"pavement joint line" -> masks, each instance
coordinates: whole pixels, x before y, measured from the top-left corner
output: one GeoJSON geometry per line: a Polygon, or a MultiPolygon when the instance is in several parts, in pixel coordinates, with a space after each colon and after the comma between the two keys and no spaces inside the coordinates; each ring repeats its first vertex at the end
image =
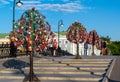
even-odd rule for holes
{"type": "MultiPolygon", "coordinates": [[[[35,67],[34,70],[77,70],[79,69],[75,67],[65,67],[67,68],[63,67],[65,68],[61,67],[48,67],[50,68],[42,67],[35,67]]],[[[98,68],[94,67],[94,68],[80,67],[79,68],[81,70],[106,70],[107,68],[106,67],[98,68]]],[[[27,67],[25,68],[23,69],[30,69],[27,67]]]]}
{"type": "MultiPolygon", "coordinates": [[[[79,64],[110,64],[110,62],[74,62],[70,61],[72,62],[61,62],[61,64],[76,64],[74,63],[79,64]]],[[[57,62],[46,62],[48,61],[42,62],[35,61],[32,63],[37,64],[44,64],[42,63],[47,64],[60,64],[57,62]]]]}
{"type": "MultiPolygon", "coordinates": [[[[87,77],[85,78],[81,77],[83,78],[79,77],[50,77],[40,76],[42,77],[38,76],[37,77],[41,80],[73,80],[77,81],[81,80],[82,81],[87,81],[85,80],[90,81],[97,81],[101,79],[101,77],[87,77]]],[[[0,79],[4,79],[13,80],[20,80],[26,78],[23,76],[17,76],[19,77],[13,76],[7,76],[9,78],[5,78],[7,77],[5,76],[0,76],[0,79]]]]}
{"type": "Polygon", "coordinates": [[[37,64],[35,62],[33,66],[110,66],[107,64],[99,64],[101,65],[97,64],[71,64],[67,63],[55,64],[37,64]]]}
{"type": "MultiPolygon", "coordinates": [[[[56,72],[58,71],[52,72],[48,71],[50,72],[40,72],[34,71],[35,74],[74,74],[72,75],[77,74],[75,75],[84,74],[90,74],[88,75],[95,74],[101,74],[101,75],[105,73],[106,72],[91,72],[93,73],[89,72],[83,72],[85,71],[79,72],[78,71],[72,72],[66,72],[62,71],[56,72]]],[[[3,70],[5,71],[0,71],[0,73],[5,74],[9,74],[13,73],[18,72],[21,74],[21,72],[19,71],[7,71],[3,70]]],[[[27,70],[27,72],[28,72],[28,71],[27,70]]]]}
{"type": "MultiPolygon", "coordinates": [[[[111,59],[83,59],[79,60],[73,59],[67,59],[61,58],[63,59],[57,59],[56,57],[52,58],[54,57],[49,57],[48,60],[46,56],[46,59],[44,59],[45,57],[43,59],[41,58],[34,58],[34,62],[33,62],[35,67],[32,69],[36,69],[34,70],[35,74],[42,75],[44,73],[44,74],[48,74],[48,76],[46,76],[46,75],[42,77],[43,76],[39,76],[37,77],[43,80],[61,80],[59,81],[66,80],[70,80],[81,81],[79,80],[84,81],[86,81],[86,79],[89,81],[97,81],[103,79],[102,77],[78,77],[78,78],[76,77],[72,78],[74,77],[70,77],[69,74],[75,74],[75,76],[78,74],[94,75],[94,74],[99,76],[103,75],[103,73],[106,74],[106,71],[104,70],[108,69],[108,65],[110,64],[110,61],[113,61],[111,57],[111,59]],[[54,76],[56,77],[49,76],[49,74],[63,74],[63,75],[66,74],[68,75],[68,77],[61,77],[58,75],[58,77],[54,76]],[[50,67],[44,68],[47,67],[45,66],[39,67],[43,64],[46,64],[47,65],[48,62],[48,65],[52,66],[53,68],[50,67]],[[74,64],[72,65],[79,64],[77,68],[77,66],[70,67],[71,65],[70,63],[74,64]],[[99,70],[99,72],[91,72],[89,71],[94,71],[92,70],[97,71],[99,70]],[[94,64],[94,66],[90,68],[89,65],[92,66],[91,64],[94,64]],[[84,72],[78,72],[80,69],[81,71],[84,70],[86,70],[84,71],[84,72]],[[76,72],[68,72],[66,71],[71,71],[73,70],[76,72]],[[64,68],[64,65],[68,67],[70,68],[64,68]],[[83,67],[79,67],[80,63],[83,67]],[[36,71],[40,69],[42,72],[39,71],[39,72],[36,71]],[[61,72],[56,72],[56,70],[58,70],[61,72]],[[61,67],[57,66],[59,65],[63,66],[61,67]],[[97,68],[97,63],[99,65],[97,68]],[[99,64],[104,64],[100,66],[99,64]],[[58,67],[53,67],[54,65],[58,67]],[[100,71],[105,71],[101,73],[100,71]],[[55,70],[52,72],[50,71],[55,70]],[[86,62],[84,63],[81,62],[86,62]],[[54,63],[53,65],[51,64],[54,63]],[[87,74],[86,72],[85,71],[87,71],[87,74]],[[95,64],[96,62],[96,66],[95,64]],[[96,67],[94,67],[95,65],[96,67]],[[43,72],[44,70],[45,72],[43,72]],[[37,62],[39,63],[36,63],[37,62]],[[49,63],[50,62],[52,63],[49,63]],[[85,66],[87,67],[84,67],[85,66]],[[44,69],[45,68],[45,71],[44,69]],[[47,72],[48,71],[50,72],[47,72]]],[[[5,75],[9,73],[12,74],[12,72],[19,72],[19,68],[18,70],[10,68],[7,69],[9,70],[4,70],[0,71],[1,75],[3,72],[3,76],[5,73],[5,75]],[[12,70],[14,71],[11,71],[12,70]]],[[[17,78],[15,76],[11,77],[13,76],[7,76],[9,80],[10,78],[11,80],[14,79],[22,78],[24,78],[24,74],[23,76],[19,75],[17,76],[19,77],[17,78]]],[[[30,56],[22,56],[18,58],[12,58],[15,59],[22,59],[22,60],[26,59],[30,56]],[[23,58],[25,57],[26,57],[26,58],[23,58]]],[[[29,72],[29,67],[24,68],[21,70],[26,71],[24,72],[28,74],[29,72]]],[[[5,79],[6,75],[5,77],[0,77],[0,79],[5,79]]]]}

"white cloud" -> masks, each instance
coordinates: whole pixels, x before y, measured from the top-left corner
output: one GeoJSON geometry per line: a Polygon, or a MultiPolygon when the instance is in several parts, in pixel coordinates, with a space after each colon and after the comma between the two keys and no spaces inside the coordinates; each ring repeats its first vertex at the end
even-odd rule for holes
{"type": "Polygon", "coordinates": [[[10,2],[6,0],[0,0],[0,3],[5,4],[10,4],[10,2]]]}
{"type": "Polygon", "coordinates": [[[0,8],[6,7],[4,6],[10,4],[10,2],[6,0],[0,0],[0,8]]]}
{"type": "Polygon", "coordinates": [[[25,4],[31,4],[40,3],[40,1],[21,1],[25,4]]]}
{"type": "Polygon", "coordinates": [[[57,11],[70,12],[78,12],[86,8],[81,5],[79,4],[81,3],[72,2],[68,2],[70,3],[58,4],[49,4],[51,3],[47,4],[39,4],[35,3],[37,4],[33,4],[29,5],[31,4],[25,5],[21,8],[18,9],[26,9],[27,8],[28,9],[32,7],[34,7],[41,10],[46,10],[57,11]]]}
{"type": "MultiPolygon", "coordinates": [[[[61,1],[53,0],[48,0],[50,2],[47,2],[47,0],[45,1],[43,0],[33,0],[27,1],[29,0],[23,0],[22,3],[23,3],[22,7],[18,8],[17,6],[16,9],[26,10],[27,9],[32,9],[30,8],[35,7],[37,9],[42,10],[53,11],[57,11],[55,12],[59,11],[66,12],[71,12],[69,13],[74,12],[78,12],[82,10],[87,8],[88,10],[89,8],[82,6],[83,5],[79,2],[82,0],[59,0],[61,1]],[[55,3],[52,2],[55,1],[55,3]],[[63,3],[58,3],[61,2],[63,3]],[[43,1],[45,2],[42,2],[43,1]]],[[[10,1],[12,4],[13,0],[0,0],[0,3],[1,1],[2,5],[4,4],[5,5],[6,4],[10,4],[10,1]]]]}
{"type": "Polygon", "coordinates": [[[64,4],[51,4],[53,5],[49,4],[46,4],[40,5],[41,9],[47,10],[51,9],[49,10],[58,11],[71,11],[69,12],[76,11],[82,9],[82,8],[79,4],[73,3],[68,3],[64,4]]]}

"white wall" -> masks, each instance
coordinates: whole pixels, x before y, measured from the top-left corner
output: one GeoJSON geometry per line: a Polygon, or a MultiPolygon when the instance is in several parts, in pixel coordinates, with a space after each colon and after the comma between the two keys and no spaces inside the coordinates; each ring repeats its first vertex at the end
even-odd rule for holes
{"type": "MultiPolygon", "coordinates": [[[[77,50],[76,52],[77,47],[78,46],[74,43],[69,42],[64,35],[63,38],[61,35],[59,40],[60,40],[59,46],[60,46],[62,50],[68,51],[70,53],[74,55],[76,55],[76,54],[77,50]]],[[[80,43],[79,46],[79,53],[80,55],[84,55],[84,43],[80,43]]],[[[92,56],[92,45],[88,44],[87,56],[92,56]]],[[[98,50],[95,45],[94,48],[94,53],[98,56],[100,55],[100,51],[102,50],[98,50]]],[[[57,40],[57,37],[56,38],[57,40]]]]}

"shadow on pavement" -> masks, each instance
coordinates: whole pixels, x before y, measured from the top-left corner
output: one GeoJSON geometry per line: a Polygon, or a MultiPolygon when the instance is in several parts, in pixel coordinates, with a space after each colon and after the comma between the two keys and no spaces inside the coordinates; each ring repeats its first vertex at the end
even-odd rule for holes
{"type": "MultiPolygon", "coordinates": [[[[21,60],[11,59],[6,61],[3,63],[3,65],[4,67],[9,68],[18,69],[20,73],[25,75],[26,77],[26,75],[22,69],[22,68],[29,67],[29,64],[26,62],[21,60]]],[[[15,74],[18,73],[17,71],[15,74]]]]}

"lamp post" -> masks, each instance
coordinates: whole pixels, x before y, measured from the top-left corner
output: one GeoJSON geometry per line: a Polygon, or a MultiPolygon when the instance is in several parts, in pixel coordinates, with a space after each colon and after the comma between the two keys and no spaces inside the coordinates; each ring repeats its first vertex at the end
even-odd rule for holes
{"type": "Polygon", "coordinates": [[[16,3],[16,0],[14,0],[13,5],[13,29],[12,29],[14,32],[14,28],[15,16],[15,6],[17,3],[17,7],[18,5],[19,7],[23,5],[21,4],[23,4],[20,0],[16,3]]]}
{"type": "Polygon", "coordinates": [[[64,26],[63,21],[64,20],[59,20],[58,23],[58,55],[59,53],[59,47],[61,46],[59,46],[60,34],[60,27],[63,27],[64,26]]]}
{"type": "Polygon", "coordinates": [[[60,27],[63,27],[64,25],[62,20],[59,20],[58,23],[58,45],[59,47],[59,43],[60,35],[60,27]]]}

